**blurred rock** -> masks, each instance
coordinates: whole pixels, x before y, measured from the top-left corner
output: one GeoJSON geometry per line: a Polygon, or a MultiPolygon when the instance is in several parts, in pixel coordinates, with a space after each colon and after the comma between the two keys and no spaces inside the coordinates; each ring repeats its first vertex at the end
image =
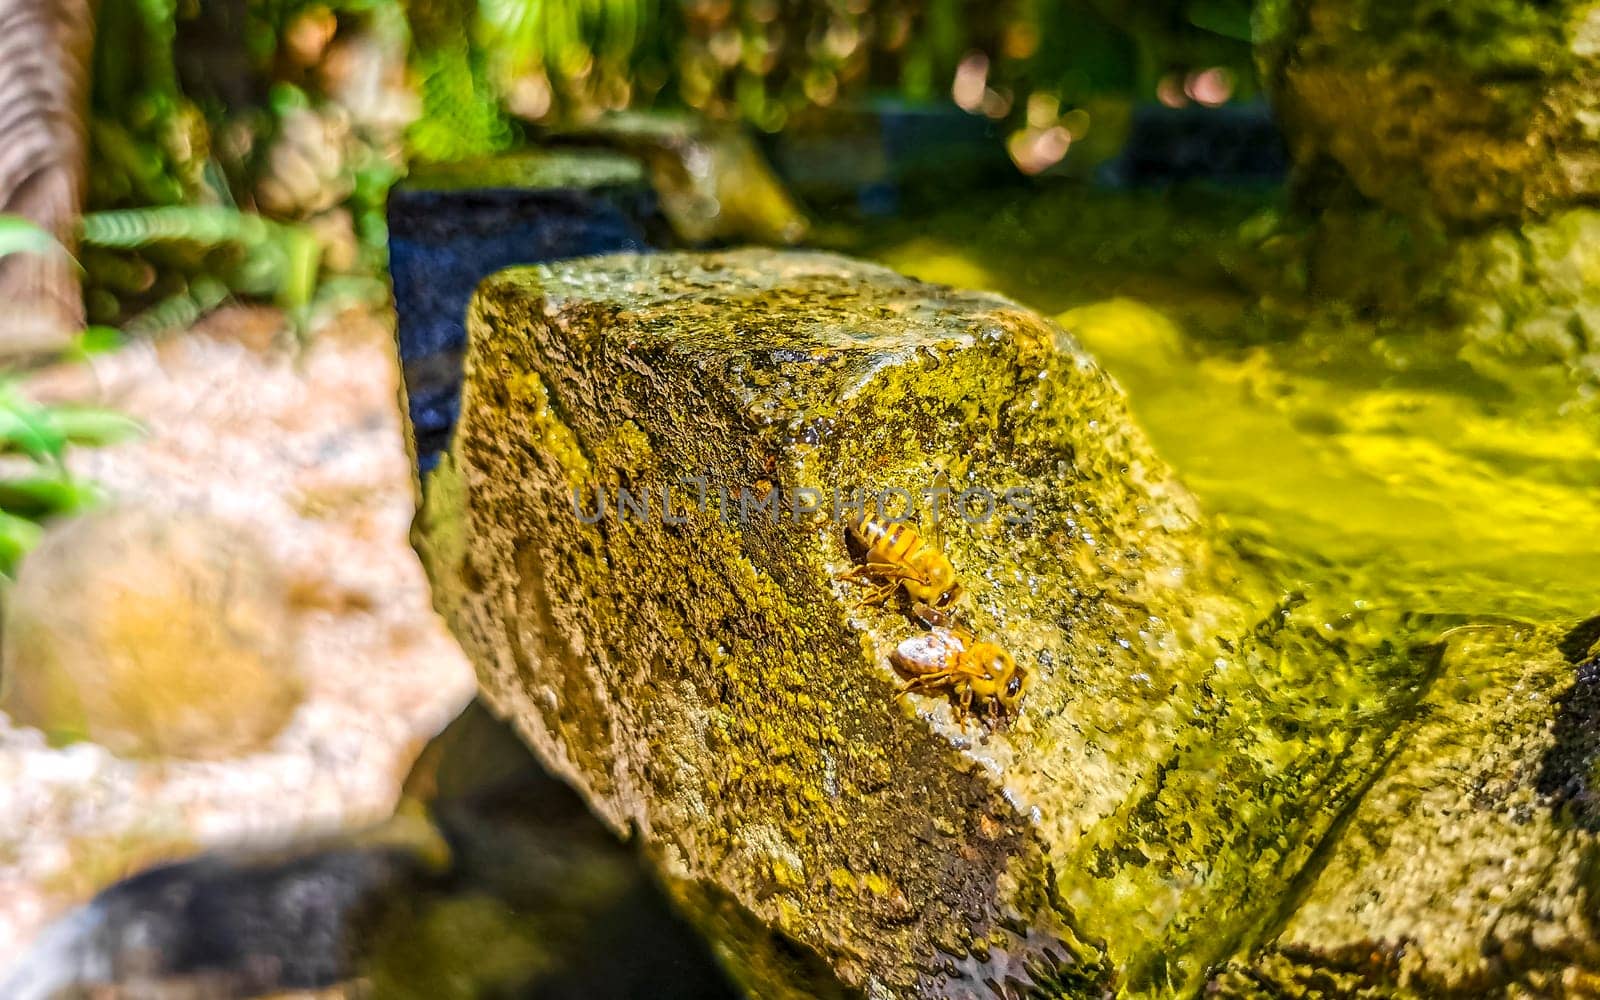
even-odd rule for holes
{"type": "Polygon", "coordinates": [[[1293,200],[1312,232],[1271,234],[1269,255],[1283,259],[1279,267],[1245,264],[1239,273],[1285,277],[1291,312],[1307,292],[1312,307],[1330,298],[1395,325],[1440,326],[1459,336],[1463,360],[1518,393],[1576,390],[1581,405],[1592,409],[1600,379],[1600,308],[1593,293],[1595,268],[1581,241],[1593,242],[1593,206],[1600,193],[1600,4],[1592,0],[1554,0],[1540,5],[1497,0],[1397,5],[1377,0],[1279,1],[1257,7],[1258,62],[1294,159],[1293,200]]]}
{"type": "Polygon", "coordinates": [[[689,115],[654,112],[616,112],[562,136],[603,142],[643,160],[664,212],[679,240],[691,246],[715,242],[749,242],[768,245],[786,245],[801,242],[810,224],[749,136],[737,126],[712,122],[689,115]]]}
{"type": "Polygon", "coordinates": [[[354,189],[355,181],[351,165],[354,144],[348,112],[335,104],[320,109],[296,108],[283,113],[278,134],[273,137],[266,153],[266,161],[255,189],[257,203],[263,212],[285,219],[303,219],[331,209],[345,201],[354,189]]]}
{"type": "Polygon", "coordinates": [[[1481,374],[1512,387],[1531,385],[1542,365],[1570,383],[1600,383],[1600,211],[1581,206],[1515,225],[1493,226],[1468,234],[1453,234],[1431,220],[1375,208],[1345,208],[1307,219],[1263,213],[1244,228],[1239,245],[1225,250],[1224,265],[1245,286],[1268,297],[1268,309],[1304,318],[1306,310],[1331,302],[1369,314],[1397,329],[1420,320],[1458,333],[1457,355],[1481,374]]]}
{"type": "Polygon", "coordinates": [[[1257,28],[1263,79],[1277,106],[1297,164],[1314,169],[1323,161],[1337,164],[1363,195],[1400,214],[1429,214],[1461,229],[1535,216],[1596,199],[1600,185],[1600,2],[1568,0],[1531,4],[1505,0],[1465,0],[1448,4],[1394,4],[1381,0],[1280,1],[1261,5],[1257,28]]]}
{"type": "MultiPolygon", "coordinates": [[[[147,433],[113,447],[75,450],[67,456],[71,471],[126,504],[166,512],[208,511],[228,525],[225,553],[245,544],[270,554],[292,608],[284,640],[304,697],[282,730],[256,752],[222,759],[128,758],[89,741],[51,747],[42,732],[0,713],[0,970],[5,970],[47,922],[133,872],[217,849],[286,842],[309,834],[364,829],[392,814],[403,778],[419,748],[461,710],[475,690],[470,666],[430,608],[427,585],[406,534],[414,511],[413,474],[396,401],[399,383],[391,315],[350,309],[297,344],[280,312],[232,307],[217,311],[196,329],[152,343],[131,340],[117,351],[36,373],[25,383],[28,394],[42,400],[94,402],[136,418],[147,433]]],[[[135,566],[122,583],[135,588],[174,557],[157,551],[152,566],[135,566]]],[[[224,604],[224,596],[203,591],[192,598],[202,607],[224,604]]],[[[241,689],[230,696],[235,708],[252,712],[241,689]]],[[[225,675],[229,664],[200,663],[225,675]]]]}
{"type": "Polygon", "coordinates": [[[1495,231],[1459,241],[1443,282],[1445,300],[1452,314],[1465,324],[1472,338],[1462,354],[1476,369],[1506,381],[1516,381],[1512,365],[1555,362],[1568,368],[1578,380],[1600,386],[1600,209],[1575,208],[1512,230],[1495,231]]]}
{"type": "Polygon", "coordinates": [[[90,739],[121,755],[217,758],[246,753],[265,745],[287,721],[300,697],[288,595],[278,570],[249,536],[198,511],[163,512],[132,506],[98,512],[54,526],[23,563],[14,589],[7,595],[4,634],[4,708],[15,722],[40,728],[56,741],[90,739]]]}
{"type": "Polygon", "coordinates": [[[336,208],[316,215],[307,221],[307,227],[322,249],[321,265],[328,271],[337,274],[357,273],[360,264],[361,244],[355,231],[354,222],[349,211],[343,208],[336,208]]]}
{"type": "Polygon", "coordinates": [[[362,931],[381,919],[396,897],[418,885],[426,866],[403,847],[334,845],[251,852],[220,852],[181,864],[152,869],[109,888],[86,907],[52,927],[0,985],[8,1000],[59,1000],[105,996],[159,1000],[213,1000],[334,987],[354,982],[359,974],[362,931]]]}

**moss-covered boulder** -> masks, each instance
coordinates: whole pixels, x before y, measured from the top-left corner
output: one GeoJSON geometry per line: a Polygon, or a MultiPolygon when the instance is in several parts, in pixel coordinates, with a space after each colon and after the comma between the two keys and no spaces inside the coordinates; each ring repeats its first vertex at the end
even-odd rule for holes
{"type": "Polygon", "coordinates": [[[599,258],[503,272],[482,285],[472,308],[463,416],[450,452],[429,480],[415,536],[444,614],[479,669],[484,695],[617,831],[635,831],[684,909],[711,935],[734,974],[766,996],[817,996],[841,985],[873,995],[982,996],[1005,983],[1073,995],[1193,993],[1213,966],[1260,936],[1300,868],[1377,763],[1380,744],[1413,696],[1411,656],[1385,643],[1359,610],[1258,594],[1128,417],[1121,392],[1058,326],[1001,298],[923,284],[827,254],[744,252],[599,258]],[[1032,681],[1017,718],[997,725],[964,715],[940,693],[899,699],[889,653],[923,628],[901,603],[859,610],[859,590],[834,577],[856,563],[832,506],[837,490],[909,490],[928,528],[930,487],[967,493],[966,516],[944,509],[943,547],[969,591],[958,613],[975,633],[1006,645],[1032,681]]]}
{"type": "Polygon", "coordinates": [[[1396,730],[1393,755],[1311,871],[1273,938],[1249,959],[1234,964],[1212,984],[1212,996],[1247,998],[1312,997],[1444,997],[1593,996],[1600,991],[1600,938],[1594,898],[1600,827],[1595,768],[1600,756],[1600,655],[1580,661],[1587,643],[1560,642],[1558,631],[1525,627],[1465,627],[1448,634],[1414,721],[1396,730]]]}
{"type": "Polygon", "coordinates": [[[736,126],[683,114],[629,111],[607,115],[562,134],[564,139],[602,143],[639,158],[660,200],[661,208],[681,244],[694,246],[714,242],[749,241],[769,245],[794,244],[804,237],[810,225],[751,137],[736,126]]]}
{"type": "Polygon", "coordinates": [[[1404,215],[1425,211],[1453,225],[1471,226],[1526,217],[1593,200],[1600,194],[1600,3],[1586,0],[1527,3],[1514,0],[1430,0],[1408,4],[1375,0],[1270,0],[1257,11],[1262,69],[1298,162],[1336,162],[1366,197],[1404,215]]]}

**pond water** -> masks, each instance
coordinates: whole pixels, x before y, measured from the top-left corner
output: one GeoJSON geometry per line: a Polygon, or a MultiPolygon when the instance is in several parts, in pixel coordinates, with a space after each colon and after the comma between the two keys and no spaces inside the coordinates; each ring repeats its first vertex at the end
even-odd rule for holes
{"type": "Polygon", "coordinates": [[[1260,297],[1239,287],[1216,262],[1243,223],[1278,196],[1235,191],[1133,192],[1063,189],[987,193],[916,218],[823,232],[821,241],[929,281],[996,291],[1059,318],[1128,390],[1133,410],[1159,449],[1224,526],[1249,548],[1264,549],[1311,585],[1337,578],[1349,602],[1453,619],[1559,621],[1593,614],[1600,569],[1600,422],[1573,386],[1536,380],[1511,386],[1479,373],[1456,357],[1450,330],[1387,330],[1328,310],[1309,310],[1301,320],[1267,322],[1255,305],[1260,297]]]}

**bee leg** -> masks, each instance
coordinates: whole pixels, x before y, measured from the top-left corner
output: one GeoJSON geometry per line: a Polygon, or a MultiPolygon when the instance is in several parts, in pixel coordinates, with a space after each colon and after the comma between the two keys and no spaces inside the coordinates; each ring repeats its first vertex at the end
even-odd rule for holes
{"type": "Polygon", "coordinates": [[[940,671],[932,673],[919,675],[903,682],[900,688],[899,696],[914,692],[919,693],[926,693],[939,687],[948,685],[953,675],[950,671],[940,671]]]}
{"type": "Polygon", "coordinates": [[[926,583],[922,575],[915,570],[898,564],[875,562],[868,562],[859,568],[869,575],[883,580],[902,581],[911,581],[921,583],[926,583]]]}
{"type": "Polygon", "coordinates": [[[892,582],[878,586],[860,599],[857,603],[857,608],[880,606],[890,597],[899,586],[898,582],[892,582]]]}

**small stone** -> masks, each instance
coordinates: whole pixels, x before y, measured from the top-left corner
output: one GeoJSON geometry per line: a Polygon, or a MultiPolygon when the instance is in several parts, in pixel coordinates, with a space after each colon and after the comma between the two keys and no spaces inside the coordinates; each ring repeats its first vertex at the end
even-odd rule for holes
{"type": "Polygon", "coordinates": [[[6,601],[1,706],[19,724],[40,728],[55,742],[89,739],[120,755],[223,758],[262,748],[283,727],[299,699],[289,599],[276,569],[246,534],[196,511],[161,513],[136,507],[118,507],[53,526],[23,564],[6,601]]]}

